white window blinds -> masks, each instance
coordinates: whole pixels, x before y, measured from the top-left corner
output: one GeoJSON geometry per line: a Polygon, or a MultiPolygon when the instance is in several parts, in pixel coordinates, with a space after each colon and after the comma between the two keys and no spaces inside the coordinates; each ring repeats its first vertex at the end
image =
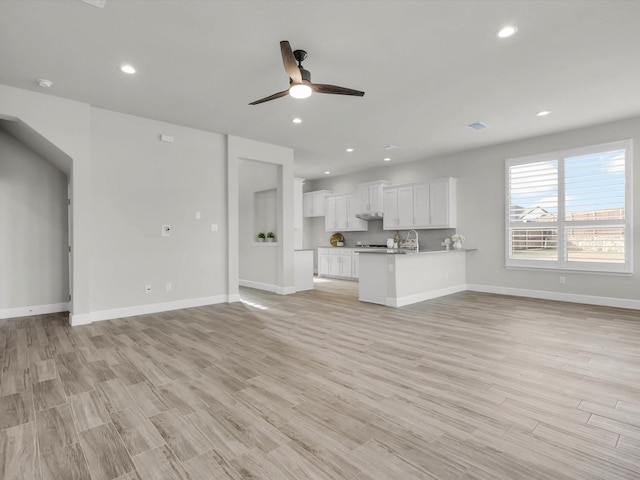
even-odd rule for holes
{"type": "Polygon", "coordinates": [[[506,265],[527,267],[616,272],[626,273],[631,271],[631,220],[630,160],[631,141],[595,146],[541,156],[507,160],[507,240],[506,265]]]}

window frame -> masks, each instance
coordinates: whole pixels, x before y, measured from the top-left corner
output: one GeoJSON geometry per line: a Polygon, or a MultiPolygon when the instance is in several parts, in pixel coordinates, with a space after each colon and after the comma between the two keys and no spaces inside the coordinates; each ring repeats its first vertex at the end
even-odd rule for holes
{"type": "Polygon", "coordinates": [[[580,272],[629,275],[633,273],[633,177],[632,173],[633,157],[633,143],[632,138],[618,141],[574,148],[541,154],[513,158],[505,160],[505,249],[505,267],[511,269],[537,269],[567,272],[580,272]],[[557,161],[557,192],[558,196],[557,213],[557,220],[553,222],[535,222],[535,228],[557,229],[557,260],[511,259],[512,228],[532,226],[530,222],[511,222],[510,181],[510,167],[549,161],[557,161]],[[565,162],[567,158],[585,155],[625,149],[625,220],[575,221],[567,221],[565,214],[565,162]],[[595,262],[581,262],[568,260],[566,252],[566,231],[575,228],[624,226],[625,261],[621,263],[595,262]]]}

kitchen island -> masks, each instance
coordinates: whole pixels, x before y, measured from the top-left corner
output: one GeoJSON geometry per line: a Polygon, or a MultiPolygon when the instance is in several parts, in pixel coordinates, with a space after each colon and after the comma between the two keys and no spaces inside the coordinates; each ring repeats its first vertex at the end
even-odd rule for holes
{"type": "Polygon", "coordinates": [[[387,250],[383,251],[359,251],[360,282],[359,287],[359,300],[394,307],[400,307],[465,290],[466,286],[466,253],[473,250],[438,250],[419,252],[410,252],[398,250],[387,250]]]}

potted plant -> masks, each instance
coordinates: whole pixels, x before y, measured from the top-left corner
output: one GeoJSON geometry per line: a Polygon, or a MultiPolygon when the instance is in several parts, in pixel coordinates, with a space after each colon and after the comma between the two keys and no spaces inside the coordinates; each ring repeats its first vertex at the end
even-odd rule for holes
{"type": "Polygon", "coordinates": [[[273,232],[269,231],[266,235],[267,242],[273,242],[275,239],[275,234],[273,232]]]}
{"type": "Polygon", "coordinates": [[[262,232],[261,232],[257,234],[257,241],[260,242],[264,242],[265,238],[265,234],[262,232]]]}
{"type": "Polygon", "coordinates": [[[466,240],[466,238],[464,235],[455,233],[457,234],[455,234],[451,236],[451,240],[453,243],[453,248],[458,250],[462,248],[463,244],[466,240]]]}

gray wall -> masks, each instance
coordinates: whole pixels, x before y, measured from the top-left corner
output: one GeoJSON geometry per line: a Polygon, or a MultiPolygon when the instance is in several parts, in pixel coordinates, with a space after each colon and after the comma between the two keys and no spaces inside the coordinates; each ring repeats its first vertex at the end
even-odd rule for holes
{"type": "MultiPolygon", "coordinates": [[[[257,287],[256,283],[275,291],[277,283],[277,248],[270,243],[256,244],[254,197],[254,193],[277,188],[278,165],[246,160],[240,160],[238,165],[239,183],[239,250],[240,254],[239,271],[240,281],[245,285],[257,287]]],[[[270,229],[276,232],[276,210],[277,198],[274,196],[272,219],[270,229]]],[[[263,231],[267,234],[266,227],[263,231]]]]}
{"type": "MultiPolygon", "coordinates": [[[[634,139],[633,182],[636,192],[635,199],[640,198],[640,132],[640,117],[626,120],[474,150],[397,165],[390,165],[340,177],[323,179],[305,183],[305,191],[328,189],[338,193],[355,191],[358,183],[379,180],[388,180],[396,184],[411,183],[434,178],[450,176],[458,178],[458,231],[467,237],[466,247],[479,249],[474,253],[467,254],[467,283],[471,285],[493,287],[494,292],[503,289],[520,290],[523,294],[529,291],[563,293],[578,299],[582,295],[626,299],[637,303],[640,299],[640,207],[636,199],[634,211],[634,275],[630,276],[506,269],[504,265],[505,259],[505,159],[615,141],[630,138],[634,139]],[[559,285],[559,276],[566,276],[566,285],[559,285]]],[[[323,219],[305,219],[305,247],[316,246],[320,238],[329,238],[324,231],[323,219]]]]}
{"type": "Polygon", "coordinates": [[[22,307],[32,307],[69,302],[68,224],[67,201],[68,178],[65,174],[4,131],[0,129],[0,310],[22,307]]]}
{"type": "Polygon", "coordinates": [[[93,212],[92,311],[99,311],[141,305],[207,298],[226,295],[227,255],[226,232],[226,146],[224,136],[100,109],[91,108],[91,139],[93,212]],[[167,224],[172,227],[171,237],[161,237],[161,226],[167,224]],[[160,133],[174,136],[175,143],[159,142],[160,133]],[[218,224],[218,232],[211,232],[211,224],[218,224]],[[152,292],[147,294],[144,287],[152,285],[152,292]],[[172,291],[166,291],[166,283],[172,283],[172,291]],[[196,212],[200,212],[202,219],[196,220],[196,212]]]}
{"type": "MultiPolygon", "coordinates": [[[[22,123],[61,152],[70,168],[72,271],[71,282],[72,294],[70,324],[79,325],[102,319],[129,316],[214,303],[240,300],[238,286],[239,231],[238,192],[238,162],[240,158],[265,161],[278,167],[278,213],[277,282],[279,294],[295,292],[293,272],[293,150],[243,138],[213,133],[99,109],[86,104],[31,91],[0,85],[0,120],[22,123]],[[173,226],[171,238],[161,237],[162,224],[173,226]],[[176,141],[170,144],[159,142],[159,134],[173,135],[176,141]],[[151,293],[144,293],[145,284],[153,286],[151,293]],[[172,291],[166,291],[166,283],[172,283],[172,291]],[[196,221],[195,212],[200,212],[201,218],[196,221]],[[212,231],[211,224],[217,225],[217,231],[212,231]]],[[[1,318],[66,310],[66,302],[47,309],[32,310],[26,306],[14,309],[0,308],[1,318]]],[[[3,270],[15,277],[17,267],[10,266],[3,270]]]]}

